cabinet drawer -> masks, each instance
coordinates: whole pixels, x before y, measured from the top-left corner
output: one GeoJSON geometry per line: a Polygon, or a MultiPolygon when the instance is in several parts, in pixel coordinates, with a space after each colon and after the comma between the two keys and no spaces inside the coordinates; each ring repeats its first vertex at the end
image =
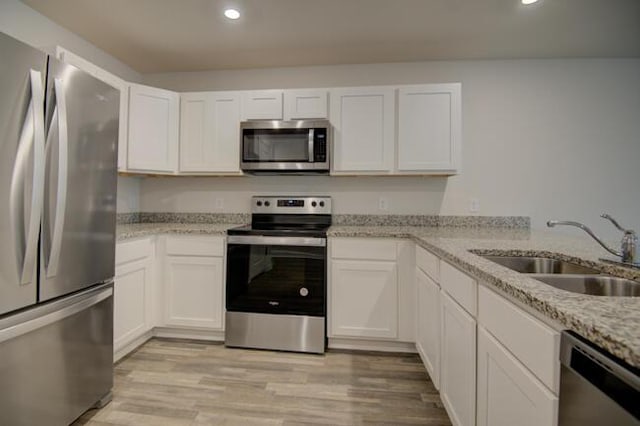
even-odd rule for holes
{"type": "Polygon", "coordinates": [[[477,283],[475,280],[444,261],[439,261],[440,269],[440,287],[450,295],[455,300],[468,312],[475,317],[477,310],[477,283]]]}
{"type": "Polygon", "coordinates": [[[479,294],[479,322],[537,377],[556,394],[558,393],[560,364],[559,359],[560,334],[496,293],[480,285],[479,294]]]}
{"type": "Polygon", "coordinates": [[[439,281],[439,261],[438,257],[437,257],[421,247],[417,246],[416,249],[416,264],[418,268],[419,268],[438,284],[439,281]]]}
{"type": "Polygon", "coordinates": [[[152,245],[150,237],[128,241],[118,242],[116,246],[115,263],[118,265],[149,257],[152,253],[152,245]]]}
{"type": "Polygon", "coordinates": [[[224,256],[224,237],[206,237],[202,236],[194,237],[170,237],[172,236],[166,238],[166,255],[183,256],[224,256]]]}
{"type": "Polygon", "coordinates": [[[331,247],[331,258],[367,260],[383,260],[396,261],[397,245],[396,240],[362,238],[343,238],[332,240],[331,247]]]}

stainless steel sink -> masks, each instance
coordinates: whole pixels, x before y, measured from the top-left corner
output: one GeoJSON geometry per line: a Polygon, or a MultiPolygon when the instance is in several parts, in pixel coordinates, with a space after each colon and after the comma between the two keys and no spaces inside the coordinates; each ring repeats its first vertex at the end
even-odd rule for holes
{"type": "Polygon", "coordinates": [[[620,296],[635,297],[640,296],[640,282],[630,280],[616,277],[601,275],[529,275],[535,279],[541,281],[551,286],[559,289],[576,293],[599,296],[620,296]]]}
{"type": "Polygon", "coordinates": [[[577,264],[550,258],[522,256],[503,256],[481,255],[482,257],[508,268],[521,273],[568,274],[600,274],[599,271],[577,264]]]}
{"type": "Polygon", "coordinates": [[[508,268],[542,282],[555,288],[575,293],[598,296],[611,296],[640,297],[640,282],[622,278],[606,275],[597,270],[574,263],[551,258],[527,256],[513,256],[481,255],[480,256],[508,268]]]}

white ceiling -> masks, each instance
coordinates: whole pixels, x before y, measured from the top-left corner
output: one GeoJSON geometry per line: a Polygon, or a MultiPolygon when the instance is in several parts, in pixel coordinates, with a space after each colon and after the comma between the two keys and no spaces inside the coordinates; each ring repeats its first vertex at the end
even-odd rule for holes
{"type": "Polygon", "coordinates": [[[550,58],[565,57],[640,57],[640,0],[540,0],[536,5],[524,6],[517,0],[54,0],[22,0],[28,5],[142,73],[267,67],[391,62],[454,59],[550,58]],[[243,14],[239,21],[229,21],[221,16],[226,6],[236,6],[243,14]]]}

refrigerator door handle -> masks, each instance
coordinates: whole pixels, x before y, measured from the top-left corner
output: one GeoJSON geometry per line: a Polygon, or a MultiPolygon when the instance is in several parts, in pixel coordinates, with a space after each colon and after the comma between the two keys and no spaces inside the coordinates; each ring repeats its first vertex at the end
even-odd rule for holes
{"type": "Polygon", "coordinates": [[[59,263],[66,208],[67,188],[68,160],[68,140],[67,117],[66,103],[64,87],[64,82],[60,79],[54,79],[54,85],[56,104],[52,124],[47,140],[52,135],[55,122],[57,124],[58,132],[58,172],[55,214],[48,261],[46,265],[46,277],[52,277],[56,276],[59,263]]]}
{"type": "Polygon", "coordinates": [[[29,75],[30,80],[31,98],[20,136],[16,164],[12,174],[10,203],[11,221],[17,235],[22,235],[23,228],[26,235],[22,238],[18,237],[14,240],[17,247],[18,258],[17,260],[21,286],[33,282],[38,250],[37,249],[40,223],[43,205],[44,185],[44,146],[45,142],[44,131],[44,91],[41,72],[31,69],[29,75]],[[22,213],[26,166],[32,143],[33,153],[33,164],[30,213],[22,213]]]}

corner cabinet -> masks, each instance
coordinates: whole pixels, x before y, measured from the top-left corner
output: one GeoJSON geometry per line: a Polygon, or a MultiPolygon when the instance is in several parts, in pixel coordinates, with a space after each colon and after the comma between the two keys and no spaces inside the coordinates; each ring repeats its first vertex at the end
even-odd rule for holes
{"type": "Polygon", "coordinates": [[[129,94],[129,125],[127,157],[128,170],[164,174],[174,174],[178,168],[179,114],[179,94],[171,91],[131,83],[129,94]]]}
{"type": "Polygon", "coordinates": [[[330,347],[349,349],[388,350],[415,350],[414,339],[415,329],[414,307],[415,293],[414,280],[411,271],[413,267],[413,243],[409,241],[384,238],[369,238],[333,237],[329,239],[328,308],[328,334],[330,347]]]}
{"type": "Polygon", "coordinates": [[[438,84],[400,87],[398,91],[398,146],[397,171],[405,173],[455,173],[460,169],[461,145],[461,86],[458,82],[453,84],[438,84]]]}
{"type": "Polygon", "coordinates": [[[391,87],[358,87],[352,88],[330,89],[330,119],[334,128],[333,147],[333,163],[332,174],[353,174],[357,173],[370,174],[390,173],[393,167],[395,143],[395,89],[391,87]]]}
{"type": "Polygon", "coordinates": [[[180,95],[181,100],[180,139],[180,160],[179,171],[184,174],[216,173],[229,174],[240,174],[239,163],[240,136],[239,132],[240,120],[240,92],[202,92],[200,93],[184,93],[180,95]]]}

